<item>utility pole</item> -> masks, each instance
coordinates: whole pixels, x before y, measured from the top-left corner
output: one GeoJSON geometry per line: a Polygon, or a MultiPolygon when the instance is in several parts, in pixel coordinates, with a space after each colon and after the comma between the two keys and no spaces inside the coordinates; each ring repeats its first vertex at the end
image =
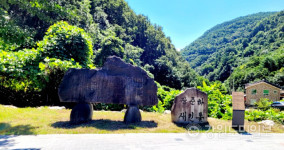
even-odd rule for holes
{"type": "Polygon", "coordinates": [[[233,81],[233,92],[235,92],[234,85],[234,78],[233,81]]]}

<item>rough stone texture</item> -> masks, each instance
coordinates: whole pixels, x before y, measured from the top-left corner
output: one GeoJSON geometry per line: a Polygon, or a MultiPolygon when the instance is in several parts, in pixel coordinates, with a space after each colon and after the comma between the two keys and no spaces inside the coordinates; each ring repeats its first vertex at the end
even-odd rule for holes
{"type": "Polygon", "coordinates": [[[70,121],[72,124],[76,124],[86,122],[92,120],[93,110],[93,106],[89,103],[81,102],[79,103],[72,109],[70,117],[70,121]]]}
{"type": "Polygon", "coordinates": [[[130,105],[127,110],[124,117],[124,122],[127,123],[132,123],[141,122],[141,114],[137,105],[130,105]]]}
{"type": "Polygon", "coordinates": [[[258,124],[262,124],[266,126],[274,126],[275,125],[274,121],[270,120],[264,120],[260,122],[258,122],[258,124]]]}
{"type": "Polygon", "coordinates": [[[188,88],[182,93],[176,96],[171,111],[171,117],[173,122],[178,123],[205,123],[207,122],[208,110],[208,97],[206,93],[202,92],[197,89],[193,88],[188,88]]]}
{"type": "Polygon", "coordinates": [[[138,67],[126,63],[122,61],[119,57],[111,56],[106,61],[104,65],[101,69],[69,69],[66,73],[59,87],[59,97],[61,102],[86,102],[95,103],[99,102],[106,103],[110,103],[134,105],[155,105],[157,102],[157,87],[153,79],[149,77],[145,71],[138,67]]]}

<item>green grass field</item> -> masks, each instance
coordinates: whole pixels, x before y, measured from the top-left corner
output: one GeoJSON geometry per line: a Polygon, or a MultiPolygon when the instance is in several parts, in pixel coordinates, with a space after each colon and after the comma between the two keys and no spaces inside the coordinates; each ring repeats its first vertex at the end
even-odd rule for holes
{"type": "MultiPolygon", "coordinates": [[[[0,135],[11,135],[34,134],[82,134],[95,133],[99,134],[120,133],[186,133],[187,131],[185,127],[179,126],[171,122],[171,114],[164,114],[149,112],[142,112],[142,122],[133,124],[124,124],[123,122],[124,112],[106,111],[94,111],[93,116],[93,120],[88,123],[77,125],[73,125],[69,124],[69,117],[71,110],[66,109],[58,110],[49,109],[48,107],[30,108],[18,108],[6,107],[0,104],[0,135]]],[[[224,120],[209,118],[208,121],[210,128],[203,126],[203,130],[200,132],[229,132],[236,133],[236,131],[231,128],[231,120],[224,120]]],[[[245,121],[245,131],[250,133],[257,132],[266,132],[271,130],[265,127],[266,130],[262,130],[263,126],[255,122],[251,122],[245,121]]],[[[272,133],[284,133],[283,125],[277,124],[271,128],[272,133]]]]}

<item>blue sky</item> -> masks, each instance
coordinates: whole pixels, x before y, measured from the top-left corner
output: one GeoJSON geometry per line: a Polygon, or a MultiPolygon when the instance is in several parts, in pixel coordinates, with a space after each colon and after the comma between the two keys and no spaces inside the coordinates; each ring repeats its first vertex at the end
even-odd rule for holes
{"type": "Polygon", "coordinates": [[[177,49],[182,49],[203,34],[207,30],[216,25],[230,20],[238,17],[260,12],[275,11],[279,11],[284,10],[284,0],[126,0],[131,8],[138,14],[142,14],[147,15],[151,22],[162,26],[166,36],[169,36],[177,49]]]}

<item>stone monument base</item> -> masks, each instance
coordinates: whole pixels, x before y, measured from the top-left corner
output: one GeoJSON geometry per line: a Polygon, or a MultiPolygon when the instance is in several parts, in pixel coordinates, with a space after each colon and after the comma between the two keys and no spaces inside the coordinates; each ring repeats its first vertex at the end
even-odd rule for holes
{"type": "Polygon", "coordinates": [[[245,110],[233,110],[232,127],[233,126],[238,126],[236,127],[243,126],[244,126],[245,110]]]}
{"type": "Polygon", "coordinates": [[[80,103],[76,103],[78,104],[72,109],[70,117],[70,123],[75,124],[87,122],[92,120],[93,111],[93,107],[91,103],[81,102],[80,103]]]}
{"type": "Polygon", "coordinates": [[[139,110],[138,105],[129,105],[129,106],[125,114],[124,119],[124,123],[128,124],[129,123],[134,123],[141,122],[141,114],[139,110]]]}

